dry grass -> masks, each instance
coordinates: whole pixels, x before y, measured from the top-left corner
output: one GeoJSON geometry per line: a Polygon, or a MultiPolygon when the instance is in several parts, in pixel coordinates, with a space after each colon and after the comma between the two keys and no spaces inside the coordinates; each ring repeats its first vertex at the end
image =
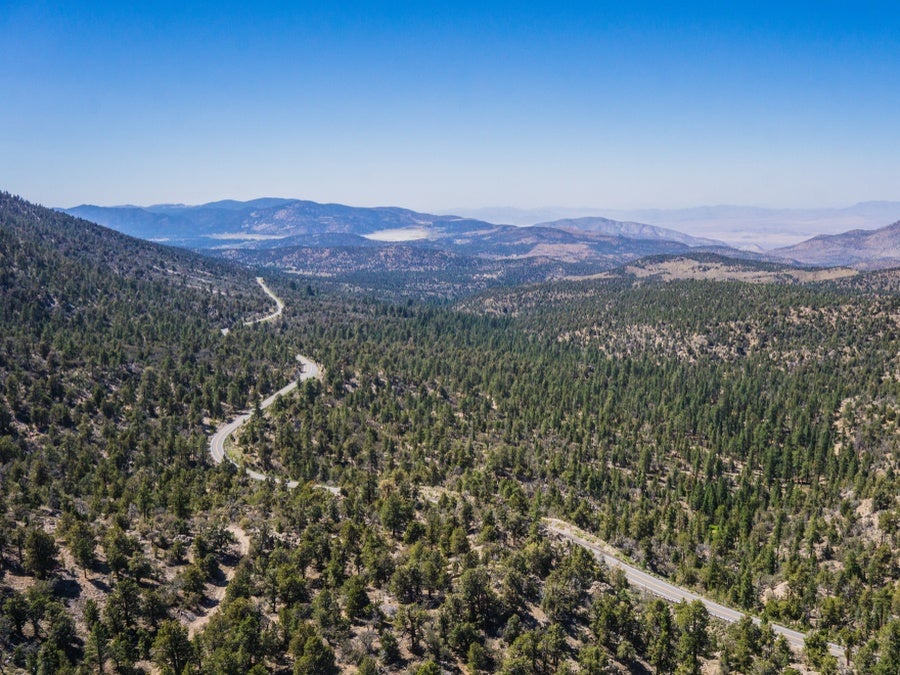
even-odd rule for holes
{"type": "Polygon", "coordinates": [[[796,282],[807,283],[833,280],[856,276],[858,271],[846,268],[835,268],[810,270],[798,269],[763,270],[743,265],[739,263],[703,262],[687,258],[674,258],[659,262],[646,262],[626,267],[626,272],[639,278],[654,277],[667,281],[682,280],[735,281],[750,283],[773,283],[796,282]]]}

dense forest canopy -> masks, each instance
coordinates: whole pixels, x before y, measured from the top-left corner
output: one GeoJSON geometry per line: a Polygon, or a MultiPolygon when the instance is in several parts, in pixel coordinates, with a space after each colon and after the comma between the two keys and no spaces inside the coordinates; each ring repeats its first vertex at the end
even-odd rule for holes
{"type": "Polygon", "coordinates": [[[814,284],[673,280],[628,275],[491,290],[453,305],[388,302],[295,276],[266,278],[287,307],[276,322],[243,325],[269,311],[271,302],[246,270],[126,237],[3,194],[0,201],[0,652],[3,668],[33,672],[496,672],[515,673],[699,672],[704,663],[723,672],[780,673],[802,666],[821,672],[897,673],[900,666],[900,298],[894,271],[814,284]],[[641,594],[584,550],[547,534],[544,517],[563,519],[593,534],[655,574],[764,619],[726,625],[710,620],[702,604],[671,605],[641,594]],[[229,463],[213,465],[206,447],[213,428],[295,377],[298,353],[315,360],[325,371],[241,426],[226,448],[238,464],[300,485],[252,480],[229,463]],[[792,654],[768,622],[809,632],[805,654],[792,654]],[[845,646],[849,663],[829,653],[828,641],[845,646]]]}

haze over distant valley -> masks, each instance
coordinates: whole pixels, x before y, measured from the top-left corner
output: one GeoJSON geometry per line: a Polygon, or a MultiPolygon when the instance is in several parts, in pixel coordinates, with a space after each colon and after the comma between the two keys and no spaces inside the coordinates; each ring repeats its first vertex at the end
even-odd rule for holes
{"type": "Polygon", "coordinates": [[[588,217],[603,217],[620,221],[634,221],[681,231],[697,237],[712,238],[742,249],[765,250],[792,245],[818,235],[836,234],[855,229],[875,229],[900,220],[900,201],[868,201],[844,207],[822,208],[770,208],[751,206],[719,205],[672,209],[620,209],[557,207],[534,209],[519,209],[506,207],[458,208],[446,211],[462,216],[518,225],[530,225],[541,222],[588,217]]]}
{"type": "MultiPolygon", "coordinates": [[[[722,256],[736,260],[789,265],[881,269],[900,265],[900,229],[889,219],[900,214],[900,202],[874,202],[841,209],[778,210],[735,207],[703,207],[673,211],[612,212],[622,216],[676,224],[677,229],[634,220],[619,220],[598,216],[564,218],[525,226],[507,225],[456,215],[437,215],[396,207],[359,207],[283,198],[266,198],[247,201],[225,200],[194,206],[175,204],[111,207],[83,205],[65,211],[134,236],[196,250],[254,266],[328,278],[391,273],[398,291],[448,297],[469,294],[490,286],[585,276],[600,273],[649,256],[690,254],[722,256]],[[721,239],[696,236],[695,232],[720,233],[721,239]],[[854,228],[830,233],[849,224],[854,228]]],[[[547,218],[549,211],[529,214],[547,218]]],[[[520,219],[530,212],[517,212],[520,219]]]]}

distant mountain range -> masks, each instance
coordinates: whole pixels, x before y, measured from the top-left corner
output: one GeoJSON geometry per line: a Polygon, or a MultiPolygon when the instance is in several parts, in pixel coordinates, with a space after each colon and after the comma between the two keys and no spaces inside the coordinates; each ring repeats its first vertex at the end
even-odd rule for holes
{"type": "MultiPolygon", "coordinates": [[[[602,271],[646,256],[706,252],[749,260],[830,266],[885,267],[900,264],[900,230],[895,226],[872,231],[857,230],[837,236],[819,236],[805,242],[766,252],[740,250],[718,240],[632,220],[621,221],[599,216],[550,221],[527,227],[497,224],[472,218],[422,213],[396,207],[365,208],[290,199],[268,198],[244,202],[224,200],[196,206],[168,204],[145,207],[133,206],[105,207],[82,205],[65,212],[137,237],[208,252],[255,265],[267,265],[292,271],[333,275],[341,271],[394,272],[441,267],[487,274],[497,274],[498,265],[487,262],[518,261],[517,268],[543,269],[534,281],[547,274],[566,275],[573,269],[584,272],[602,271]]],[[[755,218],[777,220],[776,212],[762,209],[750,210],[737,207],[710,207],[669,213],[669,218],[731,218],[737,221],[755,213],[755,218]]],[[[848,219],[890,211],[890,201],[847,210],[848,219]]]]}
{"type": "Polygon", "coordinates": [[[682,243],[690,247],[707,246],[728,246],[724,242],[706,238],[699,238],[673,230],[637,222],[623,222],[601,217],[581,217],[583,218],[563,219],[541,223],[536,227],[548,227],[576,232],[598,232],[605,235],[650,241],[666,241],[682,243]]]}
{"type": "MultiPolygon", "coordinates": [[[[296,269],[297,249],[350,249],[371,250],[388,247],[406,247],[419,251],[422,258],[431,257],[432,251],[442,251],[457,259],[500,260],[535,259],[607,268],[647,255],[685,252],[693,247],[725,247],[721,243],[647,225],[594,218],[519,227],[454,216],[426,214],[395,207],[364,208],[299,200],[262,199],[249,202],[217,202],[196,206],[175,205],[104,207],[81,205],[65,212],[134,236],[188,248],[211,251],[252,263],[296,269]]],[[[353,260],[382,261],[385,269],[394,269],[387,261],[396,260],[411,264],[411,253],[398,256],[354,253],[353,260]]]]}
{"type": "Polygon", "coordinates": [[[529,225],[533,223],[585,217],[601,216],[619,221],[633,221],[685,232],[694,236],[716,239],[738,248],[760,250],[789,246],[818,235],[839,233],[855,229],[873,229],[900,220],[900,201],[869,201],[842,208],[780,209],[727,205],[672,209],[645,209],[631,210],[549,207],[538,209],[518,209],[499,207],[456,210],[457,215],[519,225],[529,225]]]}
{"type": "Polygon", "coordinates": [[[329,245],[358,244],[357,237],[369,237],[374,240],[404,240],[442,237],[446,234],[460,235],[495,228],[494,224],[451,216],[435,216],[395,207],[365,208],[300,200],[274,199],[259,199],[247,202],[221,201],[196,206],[174,205],[103,207],[84,205],[65,210],[69,214],[78,216],[134,236],[173,243],[194,248],[269,247],[258,242],[282,240],[287,245],[300,243],[289,238],[328,235],[329,245]]]}
{"type": "Polygon", "coordinates": [[[836,235],[821,235],[795,245],[776,250],[771,253],[799,263],[830,267],[837,266],[849,266],[861,269],[883,269],[900,266],[900,220],[888,226],[875,230],[854,230],[836,235]]]}

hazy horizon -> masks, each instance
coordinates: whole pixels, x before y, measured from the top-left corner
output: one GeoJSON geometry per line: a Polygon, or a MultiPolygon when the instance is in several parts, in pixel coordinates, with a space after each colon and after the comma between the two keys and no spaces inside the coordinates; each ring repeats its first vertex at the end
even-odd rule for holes
{"type": "MultiPolygon", "coordinates": [[[[833,204],[782,206],[748,203],[699,203],[682,206],[672,207],[650,205],[625,208],[613,206],[608,207],[584,205],[548,204],[526,207],[497,203],[464,206],[417,209],[398,203],[353,203],[328,201],[311,196],[289,196],[270,194],[262,194],[243,198],[221,196],[201,201],[177,201],[169,200],[142,203],[134,202],[108,203],[85,202],[73,203],[67,205],[42,203],[45,207],[57,209],[66,209],[89,205],[113,208],[120,207],[150,208],[155,207],[194,207],[223,202],[232,202],[245,203],[269,199],[305,201],[321,203],[333,203],[362,208],[406,208],[427,213],[452,215],[455,211],[508,210],[525,212],[551,210],[586,211],[686,211],[695,209],[718,208],[730,208],[792,211],[815,210],[840,210],[868,204],[900,204],[900,200],[886,199],[863,200],[850,203],[841,202],[833,204]]],[[[27,200],[27,195],[17,195],[27,200]]]]}
{"type": "MultiPolygon", "coordinates": [[[[772,249],[791,245],[819,235],[837,234],[857,229],[872,230],[900,221],[900,202],[880,200],[833,208],[813,208],[777,209],[747,205],[702,205],[679,209],[636,209],[630,210],[594,208],[546,207],[535,209],[519,209],[511,207],[486,207],[467,209],[462,207],[424,212],[437,216],[457,216],[481,220],[496,224],[530,226],[568,220],[597,217],[616,221],[633,222],[660,227],[696,237],[712,239],[743,249],[772,249]]],[[[247,203],[256,201],[271,200],[322,202],[303,198],[267,196],[248,200],[219,199],[198,204],[164,202],[146,205],[128,204],[109,205],[83,204],[68,208],[75,210],[81,207],[153,209],[196,208],[223,202],[247,203]]],[[[401,204],[384,204],[372,207],[355,204],[341,204],[356,208],[408,208],[401,204]]]]}

